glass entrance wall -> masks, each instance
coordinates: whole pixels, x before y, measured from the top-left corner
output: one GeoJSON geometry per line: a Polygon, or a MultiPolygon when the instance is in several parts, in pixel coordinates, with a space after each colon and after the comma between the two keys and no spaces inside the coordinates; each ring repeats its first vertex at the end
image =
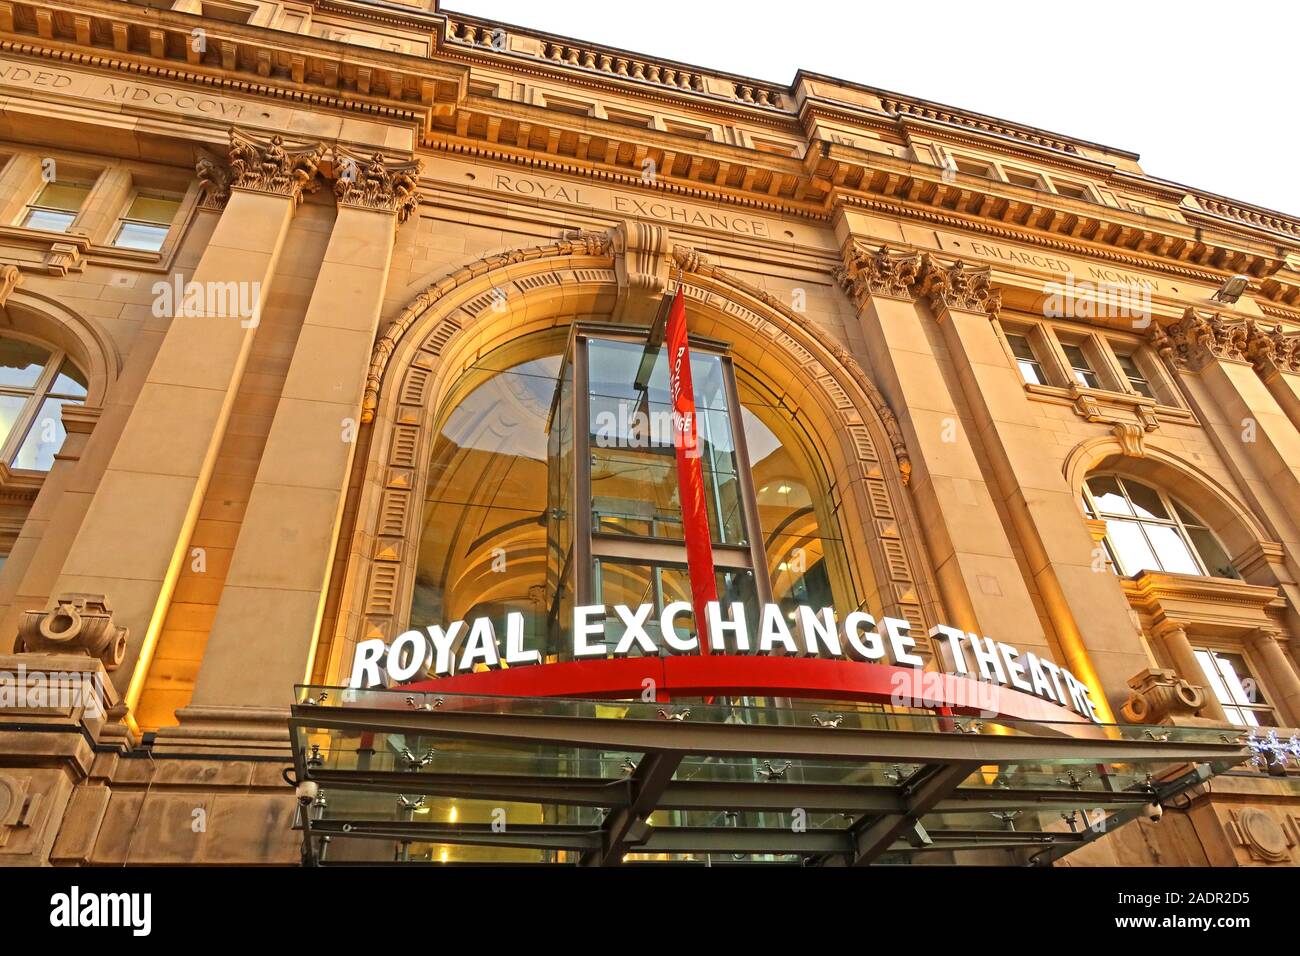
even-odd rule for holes
{"type": "MultiPolygon", "coordinates": [[[[644,331],[577,326],[515,341],[483,356],[454,386],[437,420],[409,627],[420,628],[488,616],[503,640],[507,613],[524,615],[525,648],[540,650],[547,661],[569,659],[574,604],[652,605],[656,610],[646,628],[658,642],[659,612],[673,601],[691,603],[666,355],[662,347],[646,351],[644,331]]],[[[840,615],[861,607],[816,449],[796,414],[776,400],[743,369],[738,371],[724,344],[693,341],[691,367],[698,418],[699,452],[720,603],[743,603],[747,620],[758,621],[761,603],[777,603],[792,621],[798,604],[835,608],[840,615]]],[[[675,621],[683,639],[693,634],[689,613],[675,621]]],[[[621,631],[616,617],[608,623],[610,638],[621,631]]]]}

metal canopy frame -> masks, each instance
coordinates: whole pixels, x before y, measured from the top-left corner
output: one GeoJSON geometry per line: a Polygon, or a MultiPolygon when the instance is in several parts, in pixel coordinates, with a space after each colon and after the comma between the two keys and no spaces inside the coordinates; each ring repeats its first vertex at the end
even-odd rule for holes
{"type": "Polygon", "coordinates": [[[935,718],[929,730],[800,724],[798,710],[770,708],[771,724],[689,720],[689,711],[651,710],[631,702],[621,717],[607,714],[618,702],[570,701],[571,709],[539,706],[539,699],[424,695],[425,703],[399,691],[354,691],[301,687],[290,717],[297,782],[313,782],[324,794],[408,794],[605,810],[602,821],[590,823],[511,823],[506,829],[483,823],[422,822],[396,811],[392,820],[324,817],[302,798],[294,827],[302,831],[304,864],[328,863],[326,848],[333,839],[381,840],[407,847],[412,843],[554,851],[585,865],[612,865],[631,855],[768,856],[824,865],[860,865],[878,862],[943,862],[936,854],[975,850],[1004,850],[1007,863],[1049,863],[1138,816],[1150,803],[1165,801],[1252,756],[1241,741],[1227,736],[1177,740],[1139,728],[1089,727],[1085,736],[1066,736],[1041,727],[984,725],[935,718]],[[348,766],[323,759],[311,743],[398,735],[470,749],[513,747],[640,754],[619,777],[549,773],[502,773],[449,770],[436,755],[408,770],[348,766]],[[894,765],[894,782],[794,782],[779,769],[762,780],[689,780],[676,777],[686,758],[766,760],[811,760],[852,770],[870,764],[894,765]],[[664,826],[647,822],[660,811],[713,811],[737,820],[743,812],[786,814],[796,807],[814,814],[839,815],[844,826],[664,826]],[[1098,779],[1095,788],[1083,789],[1073,772],[1053,786],[962,786],[980,771],[1035,764],[1076,765],[1098,779]],[[981,815],[1009,821],[1025,811],[1054,811],[1068,824],[1057,830],[950,826],[951,815],[981,815]],[[1143,785],[1115,788],[1115,764],[1154,770],[1143,785]],[[1087,813],[1106,814],[1099,827],[1087,813]],[[1081,809],[1085,825],[1074,825],[1081,809]]]}

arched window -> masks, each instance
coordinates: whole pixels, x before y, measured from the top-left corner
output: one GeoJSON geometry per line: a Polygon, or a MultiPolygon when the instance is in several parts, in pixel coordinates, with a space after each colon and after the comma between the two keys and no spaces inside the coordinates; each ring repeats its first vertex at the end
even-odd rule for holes
{"type": "Polygon", "coordinates": [[[1232,578],[1239,577],[1226,552],[1207,525],[1182,503],[1163,492],[1131,478],[1108,474],[1090,476],[1084,484],[1083,505],[1089,517],[1104,520],[1106,524],[1105,546],[1113,564],[1122,575],[1130,576],[1149,571],[1232,578]]]}
{"type": "MultiPolygon", "coordinates": [[[[486,355],[453,386],[438,417],[425,502],[410,621],[413,628],[489,615],[499,622],[511,611],[525,615],[525,646],[553,660],[565,656],[574,603],[664,606],[691,599],[671,426],[666,352],[645,350],[645,339],[599,327],[579,327],[566,338],[554,332],[519,339],[486,355]]],[[[725,348],[692,342],[692,368],[719,601],[743,603],[756,621],[759,603],[777,603],[791,619],[800,603],[852,611],[858,607],[829,502],[791,411],[767,399],[756,378],[737,372],[725,348]]],[[[654,633],[656,614],[646,628],[654,633]]]]}
{"type": "Polygon", "coordinates": [[[66,404],[83,404],[87,395],[87,379],[61,350],[51,350],[30,341],[7,336],[0,339],[0,457],[13,470],[48,471],[65,437],[60,410],[66,404]]]}

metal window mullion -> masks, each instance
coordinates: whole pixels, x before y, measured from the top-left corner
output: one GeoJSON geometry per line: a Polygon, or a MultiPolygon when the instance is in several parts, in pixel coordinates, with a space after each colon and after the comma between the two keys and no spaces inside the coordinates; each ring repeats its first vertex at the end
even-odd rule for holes
{"type": "Polygon", "coordinates": [[[732,432],[736,468],[746,535],[749,545],[756,593],[760,606],[774,603],[771,583],[759,514],[753,484],[753,476],[743,426],[743,420],[731,356],[722,356],[722,362],[728,402],[728,419],[732,432]]]}
{"type": "Polygon", "coordinates": [[[12,467],[17,453],[28,434],[42,405],[47,397],[58,370],[67,354],[62,350],[55,349],[51,351],[45,367],[28,395],[27,402],[15,420],[14,426],[0,450],[0,459],[12,467]]]}

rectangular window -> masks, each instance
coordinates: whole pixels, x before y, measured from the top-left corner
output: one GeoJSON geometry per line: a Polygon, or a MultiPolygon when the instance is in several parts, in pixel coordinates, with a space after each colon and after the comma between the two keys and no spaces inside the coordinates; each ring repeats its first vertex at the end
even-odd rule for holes
{"type": "Polygon", "coordinates": [[[1150,384],[1138,365],[1135,355],[1131,353],[1116,353],[1117,360],[1131,389],[1140,395],[1149,398],[1155,398],[1154,392],[1150,384]]]}
{"type": "Polygon", "coordinates": [[[1029,384],[1047,384],[1047,380],[1040,363],[1026,335],[1018,333],[1007,333],[1006,337],[1024,381],[1029,384]]]}
{"type": "Polygon", "coordinates": [[[1194,651],[1210,690],[1215,696],[1230,721],[1239,726],[1255,727],[1262,726],[1276,726],[1277,720],[1260,687],[1241,655],[1205,649],[1199,649],[1194,651]]]}
{"type": "Polygon", "coordinates": [[[1100,380],[1080,345],[1069,343],[1062,343],[1061,347],[1071,368],[1072,374],[1078,384],[1090,388],[1101,388],[1100,380]]]}
{"type": "Polygon", "coordinates": [[[75,220],[91,188],[90,183],[78,182],[49,182],[42,189],[34,201],[28,205],[22,222],[24,227],[60,233],[65,233],[75,220]]]}
{"type": "Polygon", "coordinates": [[[136,195],[121,220],[113,243],[116,247],[148,251],[159,251],[181,204],[178,199],[140,195],[136,195]]]}
{"type": "Polygon", "coordinates": [[[953,156],[952,158],[956,168],[960,172],[970,175],[978,176],[986,178],[995,178],[993,169],[989,164],[977,161],[953,156]]]}

